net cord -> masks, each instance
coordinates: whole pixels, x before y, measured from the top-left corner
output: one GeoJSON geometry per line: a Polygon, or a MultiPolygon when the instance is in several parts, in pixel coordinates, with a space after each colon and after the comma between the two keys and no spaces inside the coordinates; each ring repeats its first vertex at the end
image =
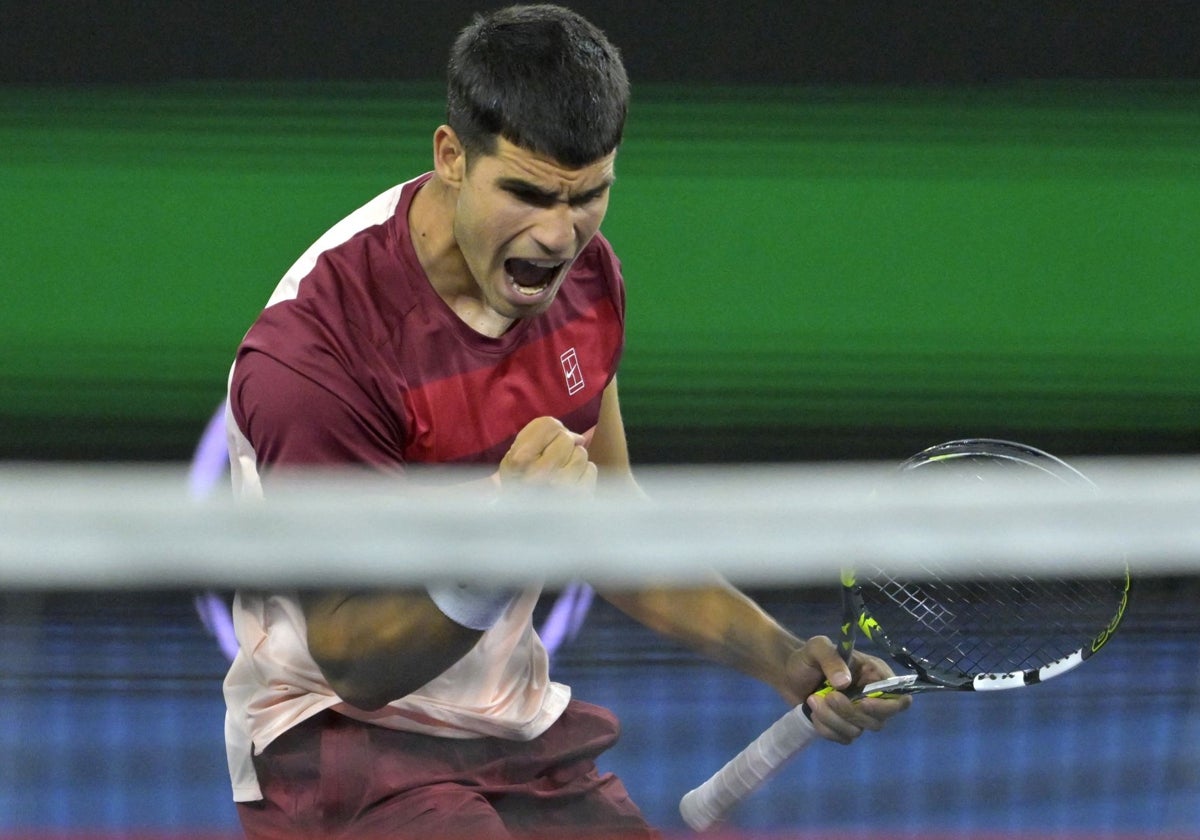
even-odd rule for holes
{"type": "Polygon", "coordinates": [[[894,465],[851,464],[646,469],[638,476],[650,500],[602,496],[584,502],[551,492],[493,506],[445,493],[404,498],[382,479],[328,475],[296,483],[265,502],[238,502],[221,493],[201,500],[188,493],[186,469],[14,465],[0,468],[0,586],[8,589],[250,587],[345,585],[390,586],[457,578],[514,585],[538,579],[550,586],[584,578],[597,585],[704,582],[715,571],[742,585],[837,581],[838,569],[867,558],[919,576],[925,562],[951,569],[988,563],[1000,573],[1104,574],[1117,562],[1145,563],[1161,574],[1192,571],[1200,556],[1200,460],[1172,459],[1093,460],[1078,464],[1098,484],[1095,493],[1064,495],[1056,489],[997,479],[966,496],[954,482],[926,481],[897,493],[878,492],[893,478],[894,465]]]}

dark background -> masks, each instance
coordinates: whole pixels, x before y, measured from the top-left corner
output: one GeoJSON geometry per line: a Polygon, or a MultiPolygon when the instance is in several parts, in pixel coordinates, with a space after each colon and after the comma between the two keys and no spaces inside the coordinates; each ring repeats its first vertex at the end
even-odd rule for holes
{"type": "MultiPolygon", "coordinates": [[[[632,78],[640,82],[764,84],[841,83],[975,83],[1014,79],[1154,79],[1195,77],[1200,67],[1200,11],[1195,3],[1152,0],[962,0],[955,2],[903,2],[742,0],[738,2],[639,0],[580,0],[569,5],[604,28],[624,52],[632,78]]],[[[137,82],[188,79],[293,80],[440,79],[449,40],[475,10],[504,4],[449,2],[209,2],[202,0],[163,2],[60,0],[48,3],[8,2],[0,10],[0,80],[23,82],[137,82]]]]}

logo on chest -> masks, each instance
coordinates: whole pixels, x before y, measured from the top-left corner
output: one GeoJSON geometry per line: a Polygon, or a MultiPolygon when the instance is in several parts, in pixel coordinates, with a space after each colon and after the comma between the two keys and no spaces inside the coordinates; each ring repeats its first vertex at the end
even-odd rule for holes
{"type": "Polygon", "coordinates": [[[561,354],[560,359],[568,394],[573,395],[585,387],[583,373],[577,357],[576,351],[573,347],[561,354]]]}

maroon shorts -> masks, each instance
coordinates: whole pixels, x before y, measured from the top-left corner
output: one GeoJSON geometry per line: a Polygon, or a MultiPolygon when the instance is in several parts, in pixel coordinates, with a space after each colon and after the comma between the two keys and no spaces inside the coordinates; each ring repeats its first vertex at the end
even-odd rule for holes
{"type": "Polygon", "coordinates": [[[326,711],[288,731],[253,760],[263,794],[262,801],[238,804],[239,816],[248,840],[293,840],[300,838],[387,840],[505,840],[509,838],[657,838],[615,775],[598,773],[593,760],[616,741],[620,730],[614,716],[603,708],[572,700],[558,721],[539,737],[529,742],[496,739],[449,739],[389,730],[326,711]]]}

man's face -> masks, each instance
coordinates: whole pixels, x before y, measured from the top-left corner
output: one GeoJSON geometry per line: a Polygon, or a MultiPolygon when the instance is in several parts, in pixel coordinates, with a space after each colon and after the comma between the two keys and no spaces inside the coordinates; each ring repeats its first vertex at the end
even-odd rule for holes
{"type": "Polygon", "coordinates": [[[614,178],[615,152],[581,168],[570,168],[499,138],[494,154],[479,156],[470,162],[459,188],[454,225],[455,238],[480,292],[483,305],[502,318],[515,320],[544,312],[552,303],[572,263],[599,228],[607,210],[610,188],[614,178]]]}

